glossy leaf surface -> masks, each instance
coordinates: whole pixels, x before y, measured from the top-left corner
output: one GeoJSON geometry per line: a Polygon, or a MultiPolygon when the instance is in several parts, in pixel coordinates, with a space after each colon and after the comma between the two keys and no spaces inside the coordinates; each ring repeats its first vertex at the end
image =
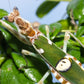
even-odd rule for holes
{"type": "Polygon", "coordinates": [[[8,12],[2,9],[0,9],[0,19],[3,18],[3,17],[8,15],[8,12]]]}
{"type": "Polygon", "coordinates": [[[42,3],[38,8],[36,12],[36,15],[41,18],[43,17],[48,13],[57,5],[58,5],[59,2],[56,2],[46,1],[42,3]]]}
{"type": "MultiPolygon", "coordinates": [[[[22,55],[16,53],[12,53],[12,58],[13,56],[14,61],[18,68],[20,68],[24,66],[25,67],[20,70],[24,71],[25,76],[29,79],[35,82],[38,82],[48,69],[47,65],[42,61],[42,60],[31,57],[30,56],[26,57],[27,61],[28,61],[28,65],[27,68],[25,68],[26,64],[25,60],[22,56],[22,55]]],[[[52,79],[51,74],[47,79],[46,81],[45,79],[45,84],[52,83],[52,79]]]]}
{"type": "Polygon", "coordinates": [[[23,75],[25,74],[23,74],[17,70],[11,59],[10,59],[6,61],[1,68],[1,84],[24,84],[22,83],[27,84],[36,84],[34,82],[28,79],[23,75]]]}

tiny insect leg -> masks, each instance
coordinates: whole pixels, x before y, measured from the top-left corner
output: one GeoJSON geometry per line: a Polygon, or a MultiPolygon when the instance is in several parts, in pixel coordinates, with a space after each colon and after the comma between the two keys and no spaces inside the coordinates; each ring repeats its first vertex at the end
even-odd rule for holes
{"type": "Polygon", "coordinates": [[[67,50],[67,45],[68,41],[70,38],[69,32],[67,30],[65,33],[64,41],[63,50],[66,54],[67,50]]]}
{"type": "Polygon", "coordinates": [[[23,68],[28,68],[28,62],[25,56],[25,55],[29,55],[40,59],[42,58],[37,54],[34,53],[27,50],[22,49],[21,53],[22,53],[23,58],[25,59],[26,65],[27,66],[20,67],[19,70],[23,68]]]}
{"type": "Polygon", "coordinates": [[[45,27],[46,31],[46,35],[48,39],[50,39],[49,32],[49,26],[47,24],[45,27]]]}
{"type": "Polygon", "coordinates": [[[22,49],[21,53],[25,55],[29,55],[33,57],[41,59],[41,57],[39,55],[29,51],[24,49],[22,49]]]}
{"type": "Polygon", "coordinates": [[[70,31],[69,34],[81,45],[84,49],[84,46],[79,39],[74,36],[70,31]]]}
{"type": "Polygon", "coordinates": [[[44,84],[44,82],[49,75],[50,75],[51,71],[49,70],[48,70],[41,79],[37,84],[44,84]]]}

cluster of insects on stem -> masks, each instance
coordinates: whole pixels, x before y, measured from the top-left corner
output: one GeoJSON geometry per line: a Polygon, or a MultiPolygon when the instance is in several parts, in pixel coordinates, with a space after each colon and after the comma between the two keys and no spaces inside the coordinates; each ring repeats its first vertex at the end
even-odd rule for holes
{"type": "MultiPolygon", "coordinates": [[[[72,84],[72,82],[66,78],[65,79],[65,74],[66,72],[71,70],[72,69],[71,67],[73,66],[72,62],[73,60],[73,63],[76,63],[76,66],[80,68],[82,70],[84,70],[81,63],[74,57],[68,54],[67,51],[67,43],[70,38],[70,34],[76,41],[78,41],[83,48],[84,46],[70,31],[65,31],[65,35],[64,42],[63,51],[56,46],[55,45],[49,38],[49,30],[47,24],[46,27],[47,37],[46,37],[40,32],[38,28],[34,28],[29,21],[26,20],[21,17],[17,7],[16,6],[13,10],[13,12],[12,12],[7,16],[4,18],[10,22],[14,23],[16,26],[18,30],[18,32],[15,30],[8,24],[2,20],[0,20],[0,21],[2,24],[4,26],[15,36],[21,41],[26,44],[29,45],[33,46],[38,53],[40,54],[42,60],[43,59],[49,66],[50,71],[49,69],[38,83],[39,84],[43,84],[44,80],[49,76],[50,72],[52,72],[56,78],[58,80],[63,84],[72,84]],[[48,56],[45,56],[49,53],[50,53],[49,55],[53,56],[52,55],[52,53],[51,52],[46,52],[46,45],[50,47],[48,48],[51,48],[54,52],[58,52],[55,54],[56,56],[53,55],[55,58],[53,59],[57,59],[56,62],[57,63],[52,63],[53,60],[48,60],[48,56]],[[61,57],[58,53],[59,52],[60,52],[64,55],[62,56],[61,57]],[[42,43],[43,47],[41,45],[42,43]],[[44,47],[45,45],[45,49],[44,47]]],[[[33,53],[26,50],[22,50],[22,53],[25,55],[31,54],[33,53]]]]}

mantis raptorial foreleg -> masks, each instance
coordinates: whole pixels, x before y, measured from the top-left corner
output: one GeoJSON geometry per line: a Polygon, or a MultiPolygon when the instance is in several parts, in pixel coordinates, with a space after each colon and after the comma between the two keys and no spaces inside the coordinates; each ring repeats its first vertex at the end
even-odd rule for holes
{"type": "Polygon", "coordinates": [[[48,70],[41,79],[37,84],[44,84],[44,82],[49,75],[50,75],[51,71],[49,70],[48,70]]]}
{"type": "Polygon", "coordinates": [[[46,35],[48,39],[50,39],[49,30],[49,28],[47,24],[45,27],[46,31],[46,35]]]}
{"type": "MultiPolygon", "coordinates": [[[[79,39],[74,36],[71,32],[67,30],[68,31],[65,31],[64,43],[63,50],[66,54],[67,52],[67,45],[69,38],[70,40],[70,35],[83,47],[84,49],[84,46],[79,39]]],[[[68,54],[65,56],[65,57],[69,59],[70,58],[71,58],[80,66],[83,71],[84,69],[84,68],[83,68],[81,63],[74,57],[68,54]]]]}
{"type": "Polygon", "coordinates": [[[84,49],[84,46],[79,39],[74,36],[70,31],[69,34],[81,45],[84,49]]]}
{"type": "Polygon", "coordinates": [[[84,48],[84,46],[79,39],[74,36],[74,34],[72,34],[69,30],[65,30],[62,32],[65,32],[64,45],[63,50],[67,51],[66,50],[67,43],[70,38],[70,35],[84,48]]]}
{"type": "Polygon", "coordinates": [[[67,50],[67,43],[70,38],[70,36],[67,30],[65,33],[64,41],[63,50],[66,54],[67,50]]]}

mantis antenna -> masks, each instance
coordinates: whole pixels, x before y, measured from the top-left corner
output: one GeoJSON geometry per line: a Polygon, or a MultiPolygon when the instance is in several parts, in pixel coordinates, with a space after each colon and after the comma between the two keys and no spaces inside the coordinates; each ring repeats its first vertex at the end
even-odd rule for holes
{"type": "Polygon", "coordinates": [[[11,5],[10,0],[8,0],[9,8],[11,12],[11,5]]]}

